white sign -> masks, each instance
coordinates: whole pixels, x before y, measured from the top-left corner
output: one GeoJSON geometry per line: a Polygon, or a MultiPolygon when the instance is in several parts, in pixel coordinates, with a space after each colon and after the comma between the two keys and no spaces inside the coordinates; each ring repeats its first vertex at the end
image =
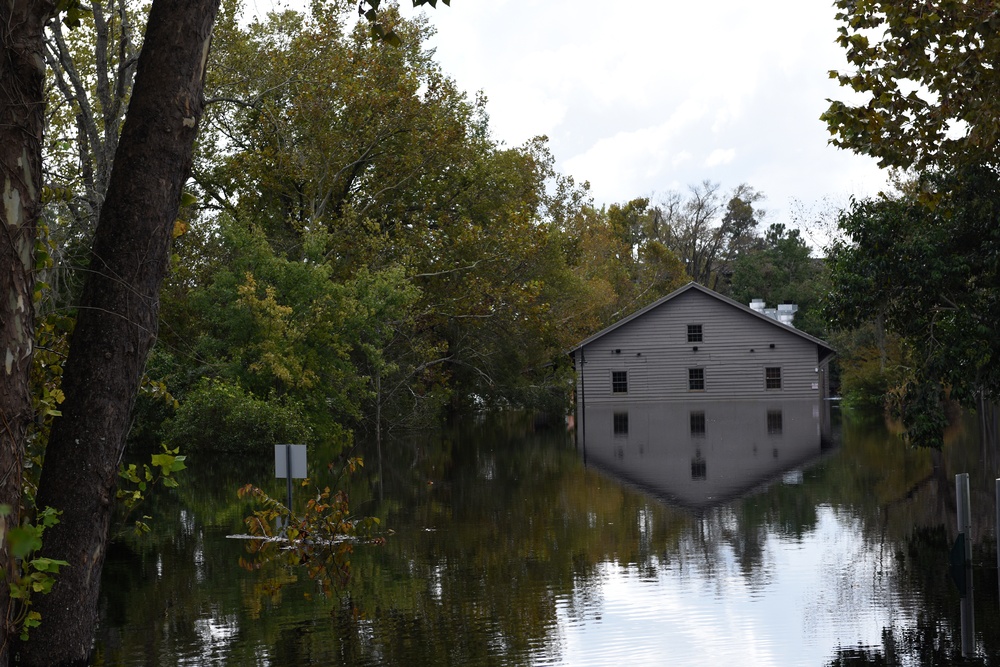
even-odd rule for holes
{"type": "Polygon", "coordinates": [[[275,456],[275,469],[277,478],[287,478],[289,463],[291,468],[291,477],[295,479],[307,478],[307,470],[306,445],[279,444],[274,446],[275,456]]]}

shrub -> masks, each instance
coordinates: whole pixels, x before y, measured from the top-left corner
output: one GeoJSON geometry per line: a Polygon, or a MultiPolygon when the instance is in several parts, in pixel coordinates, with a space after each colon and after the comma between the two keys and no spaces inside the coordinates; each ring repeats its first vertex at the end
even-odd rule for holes
{"type": "Polygon", "coordinates": [[[313,429],[305,416],[303,406],[294,400],[271,397],[263,399],[245,391],[237,384],[219,380],[204,380],[181,402],[175,416],[166,422],[165,434],[169,442],[190,451],[222,451],[235,452],[266,451],[275,444],[288,443],[310,443],[314,440],[313,429]]]}

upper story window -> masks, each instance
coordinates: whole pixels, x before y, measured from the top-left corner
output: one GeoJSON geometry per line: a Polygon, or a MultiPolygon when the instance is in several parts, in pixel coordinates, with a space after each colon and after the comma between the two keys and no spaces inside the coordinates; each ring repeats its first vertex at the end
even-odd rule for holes
{"type": "Polygon", "coordinates": [[[702,324],[689,324],[687,327],[687,342],[702,342],[703,340],[702,324]]]}
{"type": "Polygon", "coordinates": [[[765,388],[770,390],[773,389],[782,389],[781,367],[765,367],[765,388]]]}
{"type": "Polygon", "coordinates": [[[704,368],[689,368],[688,373],[689,391],[703,391],[705,388],[704,368]]]}
{"type": "Polygon", "coordinates": [[[612,393],[628,393],[628,386],[627,371],[612,371],[612,393]]]}

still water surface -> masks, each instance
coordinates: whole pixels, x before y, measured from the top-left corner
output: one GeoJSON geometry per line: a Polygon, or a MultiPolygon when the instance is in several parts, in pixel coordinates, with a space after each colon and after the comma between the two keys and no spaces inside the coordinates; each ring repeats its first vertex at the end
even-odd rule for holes
{"type": "MultiPolygon", "coordinates": [[[[249,481],[282,495],[283,486],[273,479],[273,457],[192,456],[180,489],[154,500],[147,512],[156,517],[151,535],[117,540],[105,567],[101,627],[93,663],[100,665],[691,665],[941,665],[962,663],[958,592],[948,573],[948,553],[955,536],[954,474],[969,471],[973,486],[975,649],[965,664],[1000,664],[993,488],[999,460],[995,437],[981,438],[981,419],[968,416],[949,431],[944,452],[911,451],[879,422],[848,418],[810,403],[740,403],[735,404],[606,406],[579,418],[577,439],[560,429],[538,430],[519,415],[492,416],[441,433],[384,444],[381,477],[372,451],[363,472],[348,482],[356,511],[378,517],[394,532],[383,546],[360,546],[352,557],[353,582],[338,600],[322,599],[301,571],[276,566],[249,573],[237,565],[247,543],[230,539],[252,508],[236,497],[236,488],[249,481]]],[[[325,484],[329,460],[310,451],[310,470],[325,484]]]]}

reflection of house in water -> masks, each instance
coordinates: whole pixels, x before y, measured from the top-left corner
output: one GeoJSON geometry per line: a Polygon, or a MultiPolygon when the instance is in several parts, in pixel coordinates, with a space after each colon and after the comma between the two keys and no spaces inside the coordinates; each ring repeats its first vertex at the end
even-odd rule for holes
{"type": "Polygon", "coordinates": [[[577,438],[590,460],[629,480],[690,507],[701,508],[736,496],[819,455],[829,436],[829,406],[827,402],[827,365],[834,352],[826,343],[794,328],[791,321],[795,306],[780,306],[772,311],[757,300],[748,307],[692,282],[586,339],[571,351],[576,370],[577,438]]]}
{"type": "Polygon", "coordinates": [[[742,495],[767,482],[785,476],[817,459],[830,445],[829,402],[797,399],[786,400],[765,399],[761,400],[667,402],[601,403],[585,406],[586,431],[578,430],[577,438],[588,465],[594,465],[654,495],[695,510],[707,508],[742,495]]]}

